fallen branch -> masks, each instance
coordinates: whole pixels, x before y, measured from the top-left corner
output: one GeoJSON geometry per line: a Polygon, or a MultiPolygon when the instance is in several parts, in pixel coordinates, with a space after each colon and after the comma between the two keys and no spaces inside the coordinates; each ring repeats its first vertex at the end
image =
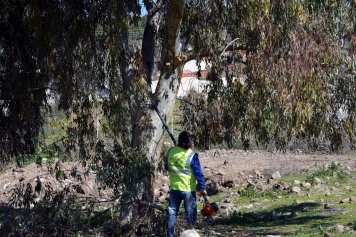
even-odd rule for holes
{"type": "Polygon", "coordinates": [[[140,204],[146,205],[146,206],[154,208],[159,210],[163,212],[166,211],[164,208],[154,203],[150,203],[145,201],[140,201],[140,204]]]}

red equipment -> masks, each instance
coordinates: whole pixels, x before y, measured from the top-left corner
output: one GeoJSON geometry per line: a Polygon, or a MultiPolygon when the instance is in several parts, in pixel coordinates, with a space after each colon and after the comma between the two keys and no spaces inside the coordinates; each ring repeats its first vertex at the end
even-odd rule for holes
{"type": "Polygon", "coordinates": [[[202,210],[201,209],[201,213],[203,216],[207,216],[210,217],[214,215],[218,212],[219,209],[217,204],[214,202],[215,203],[210,203],[207,197],[204,196],[203,199],[204,197],[204,206],[202,210]]]}

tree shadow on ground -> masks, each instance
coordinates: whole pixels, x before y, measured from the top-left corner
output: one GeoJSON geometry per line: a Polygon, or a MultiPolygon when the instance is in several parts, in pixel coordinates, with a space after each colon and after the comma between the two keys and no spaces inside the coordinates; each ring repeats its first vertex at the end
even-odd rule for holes
{"type": "Polygon", "coordinates": [[[315,210],[323,204],[315,202],[303,202],[303,203],[284,206],[279,207],[272,210],[268,210],[255,212],[248,212],[246,213],[234,211],[229,217],[223,218],[216,218],[214,222],[210,227],[212,229],[223,232],[229,236],[243,236],[248,234],[248,236],[261,235],[290,235],[295,233],[298,229],[303,228],[307,231],[318,231],[319,225],[331,224],[333,220],[332,215],[325,215],[315,210]],[[235,229],[238,233],[235,235],[231,233],[231,229],[235,229]],[[230,230],[224,230],[227,226],[230,230]]]}

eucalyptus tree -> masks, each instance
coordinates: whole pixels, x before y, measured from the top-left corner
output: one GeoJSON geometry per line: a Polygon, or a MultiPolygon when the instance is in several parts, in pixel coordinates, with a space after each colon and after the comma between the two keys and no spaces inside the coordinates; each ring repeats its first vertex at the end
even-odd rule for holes
{"type": "MultiPolygon", "coordinates": [[[[307,141],[312,148],[317,148],[319,143],[329,141],[331,150],[335,151],[345,146],[355,147],[355,112],[355,1],[299,1],[225,1],[220,7],[226,10],[210,9],[211,13],[219,14],[219,20],[206,14],[206,20],[199,19],[199,24],[207,23],[211,32],[216,32],[223,27],[238,44],[235,50],[228,53],[229,57],[233,59],[233,67],[221,67],[220,62],[221,54],[212,44],[211,50],[217,53],[209,57],[214,60],[210,78],[211,82],[207,98],[191,96],[191,101],[183,106],[185,111],[196,111],[184,118],[183,124],[189,124],[188,128],[194,131],[197,137],[196,145],[203,147],[224,143],[232,147],[238,137],[246,149],[253,141],[260,145],[272,145],[279,149],[285,149],[294,142],[307,141]],[[226,75],[227,87],[222,86],[221,75],[226,75]],[[224,26],[217,23],[224,18],[224,26]]],[[[203,31],[199,34],[194,34],[194,42],[198,42],[202,47],[203,37],[208,38],[203,31]]]]}
{"type": "Polygon", "coordinates": [[[139,219],[144,216],[153,217],[154,212],[141,204],[154,202],[154,176],[162,163],[161,154],[164,136],[164,128],[155,108],[167,122],[173,111],[184,65],[189,60],[208,60],[211,64],[211,71],[208,78],[211,82],[207,89],[207,96],[191,95],[182,106],[184,113],[182,124],[196,136],[196,146],[201,147],[224,143],[231,145],[239,138],[246,148],[252,140],[265,145],[273,142],[278,149],[285,149],[292,139],[329,140],[333,149],[339,148],[345,140],[355,145],[355,34],[356,26],[355,1],[318,1],[306,0],[278,1],[258,0],[254,1],[216,0],[142,0],[148,13],[141,47],[136,47],[130,40],[129,27],[137,24],[140,18],[140,1],[125,0],[115,1],[80,1],[1,1],[0,8],[1,107],[1,156],[3,161],[34,152],[43,120],[40,109],[45,108],[49,109],[48,96],[52,95],[58,99],[60,108],[75,116],[65,135],[57,144],[69,156],[75,154],[82,164],[95,171],[98,179],[103,185],[114,188],[116,197],[121,197],[120,224],[124,226],[134,224],[137,219],[147,224],[152,218],[139,219]],[[98,139],[95,133],[93,107],[100,107],[109,125],[104,128],[114,139],[98,139]],[[151,83],[155,74],[159,75],[157,89],[152,93],[151,83]],[[227,56],[232,63],[228,68],[222,65],[227,56]],[[338,115],[341,110],[346,112],[344,116],[338,115]],[[227,82],[227,86],[223,86],[223,76],[227,82]]]}

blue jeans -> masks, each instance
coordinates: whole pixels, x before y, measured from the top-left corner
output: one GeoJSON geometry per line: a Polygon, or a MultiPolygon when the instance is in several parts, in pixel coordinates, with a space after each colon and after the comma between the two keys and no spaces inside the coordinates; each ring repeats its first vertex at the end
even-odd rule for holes
{"type": "Polygon", "coordinates": [[[186,217],[187,222],[191,225],[194,226],[196,221],[197,211],[196,196],[196,192],[189,192],[185,191],[171,190],[170,193],[170,197],[168,211],[168,222],[167,233],[168,237],[172,237],[176,236],[174,232],[177,216],[178,215],[180,206],[182,201],[184,201],[184,206],[186,217]]]}

